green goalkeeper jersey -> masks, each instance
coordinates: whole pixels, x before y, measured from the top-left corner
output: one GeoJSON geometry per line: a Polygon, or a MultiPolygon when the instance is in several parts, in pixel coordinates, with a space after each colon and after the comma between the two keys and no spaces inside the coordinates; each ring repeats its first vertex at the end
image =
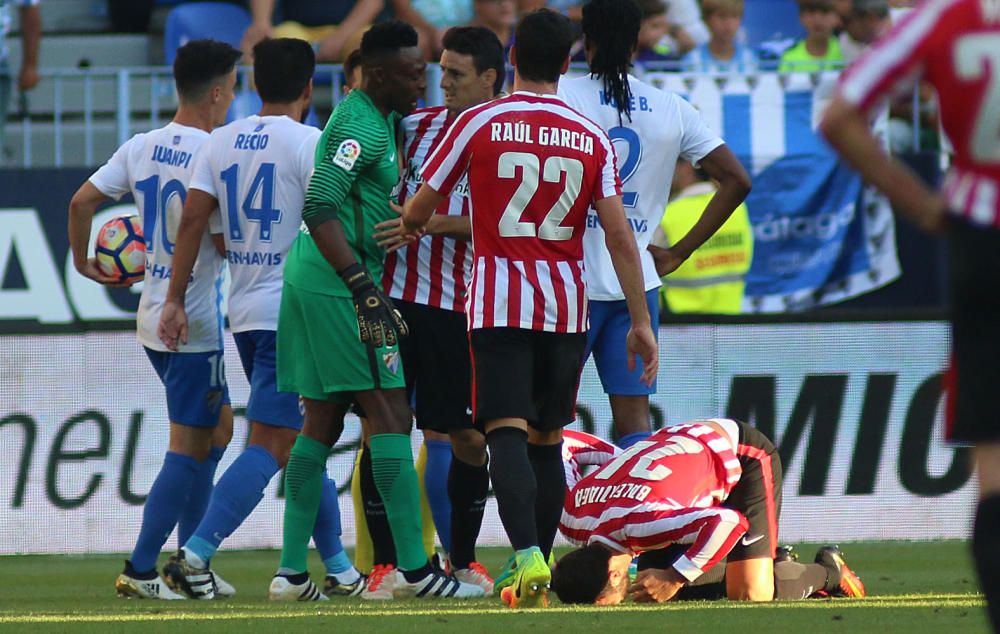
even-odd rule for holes
{"type": "Polygon", "coordinates": [[[351,293],[320,252],[307,228],[334,218],[339,220],[355,258],[366,268],[377,284],[382,277],[384,252],[374,239],[375,225],[396,215],[387,204],[399,179],[395,138],[396,114],[384,118],[368,95],[360,90],[354,90],[344,99],[331,116],[317,145],[314,172],[310,180],[303,209],[303,228],[289,251],[284,268],[285,281],[300,289],[336,296],[350,297],[351,293]]]}

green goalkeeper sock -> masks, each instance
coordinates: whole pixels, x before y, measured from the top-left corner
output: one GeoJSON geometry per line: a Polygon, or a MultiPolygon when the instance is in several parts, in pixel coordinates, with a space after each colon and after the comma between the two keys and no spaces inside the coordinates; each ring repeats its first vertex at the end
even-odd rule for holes
{"type": "Polygon", "coordinates": [[[371,454],[374,479],[379,492],[382,497],[396,550],[397,564],[400,570],[416,570],[427,564],[427,557],[422,541],[421,511],[418,480],[414,465],[409,435],[401,434],[380,434],[371,436],[369,443],[371,454]]]}
{"type": "Polygon", "coordinates": [[[285,502],[283,543],[279,573],[298,573],[307,571],[307,556],[309,543],[315,524],[322,493],[323,481],[322,474],[331,448],[315,440],[299,435],[294,443],[285,472],[285,502]]]}

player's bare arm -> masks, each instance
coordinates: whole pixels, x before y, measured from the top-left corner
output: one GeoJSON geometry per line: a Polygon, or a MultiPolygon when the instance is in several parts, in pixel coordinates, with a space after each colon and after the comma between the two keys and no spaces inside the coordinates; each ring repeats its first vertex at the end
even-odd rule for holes
{"type": "MultiPolygon", "coordinates": [[[[416,239],[414,235],[404,233],[402,216],[403,208],[390,202],[390,207],[401,216],[375,224],[376,231],[374,237],[379,245],[389,253],[397,250],[416,239]]],[[[458,240],[471,241],[471,219],[466,216],[447,216],[435,213],[428,221],[421,235],[438,235],[458,240]]]]}
{"type": "Polygon", "coordinates": [[[87,257],[92,219],[98,206],[109,199],[88,180],[78,190],[70,201],[68,217],[68,231],[74,266],[81,275],[104,285],[115,287],[126,287],[132,285],[133,281],[122,282],[116,277],[104,274],[98,265],[96,259],[87,257]]]}
{"type": "Polygon", "coordinates": [[[434,214],[434,210],[438,207],[450,192],[440,193],[425,184],[418,189],[416,194],[405,202],[402,217],[402,227],[403,235],[419,237],[434,214]]]}
{"type": "Polygon", "coordinates": [[[218,206],[218,201],[214,196],[197,189],[191,189],[188,193],[183,210],[181,220],[175,242],[171,278],[157,331],[159,337],[170,350],[177,351],[180,344],[186,344],[188,339],[188,322],[184,306],[185,297],[190,277],[197,259],[202,235],[206,231],[210,216],[218,206]]]}
{"type": "Polygon", "coordinates": [[[655,380],[659,362],[658,348],[651,326],[651,320],[645,298],[645,288],[638,251],[633,232],[629,228],[620,196],[610,196],[596,202],[595,209],[605,232],[605,241],[617,276],[624,293],[632,327],[627,336],[629,371],[635,368],[635,354],[643,360],[642,381],[648,384],[655,380]]]}
{"type": "Polygon", "coordinates": [[[675,270],[698,248],[713,235],[726,222],[733,212],[745,199],[751,189],[751,181],[749,175],[727,145],[721,145],[709,153],[700,161],[700,165],[711,178],[719,183],[719,188],[706,207],[699,219],[686,235],[668,248],[663,248],[651,245],[647,248],[653,254],[658,276],[664,276],[675,270]]]}
{"type": "Polygon", "coordinates": [[[914,222],[926,231],[937,232],[943,229],[946,205],[943,199],[931,190],[910,170],[887,155],[871,131],[864,113],[843,98],[837,95],[826,110],[820,129],[824,137],[852,167],[860,173],[863,179],[885,193],[894,206],[902,211],[914,222]]]}

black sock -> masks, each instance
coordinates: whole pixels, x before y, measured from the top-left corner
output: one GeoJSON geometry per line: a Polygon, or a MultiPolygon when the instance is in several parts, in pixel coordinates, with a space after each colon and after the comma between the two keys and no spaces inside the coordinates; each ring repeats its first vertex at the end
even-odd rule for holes
{"type": "Polygon", "coordinates": [[[820,564],[803,564],[793,561],[782,561],[774,564],[774,572],[775,600],[797,600],[807,598],[815,592],[821,590],[833,590],[829,586],[833,575],[829,574],[831,570],[820,564]]]}
{"type": "Polygon", "coordinates": [[[467,568],[471,562],[475,561],[475,549],[483,519],[485,506],[489,490],[489,473],[487,465],[475,466],[463,462],[453,453],[447,481],[447,491],[451,504],[451,544],[450,559],[453,570],[467,568]]]}
{"type": "Polygon", "coordinates": [[[490,432],[486,438],[490,453],[489,470],[501,520],[513,548],[517,550],[538,546],[535,516],[535,507],[537,488],[534,471],[528,456],[526,431],[511,427],[501,427],[490,432]]]}
{"type": "Polygon", "coordinates": [[[561,443],[553,445],[537,445],[529,443],[527,447],[527,453],[535,475],[537,490],[535,507],[536,529],[540,548],[544,557],[548,558],[557,532],[566,496],[566,477],[561,453],[562,447],[561,443]]]}
{"type": "Polygon", "coordinates": [[[365,447],[360,461],[361,477],[361,493],[368,530],[372,540],[373,550],[373,565],[396,564],[396,558],[395,547],[384,504],[374,479],[370,447],[365,447]]]}
{"type": "Polygon", "coordinates": [[[977,508],[974,525],[972,549],[979,578],[980,587],[986,599],[988,612],[995,632],[1000,630],[1000,495],[994,495],[981,500],[977,508]]]}
{"type": "Polygon", "coordinates": [[[433,568],[429,562],[420,568],[413,570],[405,570],[401,571],[404,577],[408,583],[414,583],[422,579],[429,574],[433,572],[433,568]]]}

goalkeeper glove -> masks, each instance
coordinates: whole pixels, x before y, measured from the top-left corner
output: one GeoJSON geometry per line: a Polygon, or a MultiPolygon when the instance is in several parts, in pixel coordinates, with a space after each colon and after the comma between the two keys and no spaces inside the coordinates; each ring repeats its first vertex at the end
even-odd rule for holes
{"type": "Polygon", "coordinates": [[[397,346],[398,338],[408,335],[408,327],[400,313],[374,282],[367,271],[357,262],[338,272],[352,294],[358,325],[361,342],[374,347],[397,346]]]}

